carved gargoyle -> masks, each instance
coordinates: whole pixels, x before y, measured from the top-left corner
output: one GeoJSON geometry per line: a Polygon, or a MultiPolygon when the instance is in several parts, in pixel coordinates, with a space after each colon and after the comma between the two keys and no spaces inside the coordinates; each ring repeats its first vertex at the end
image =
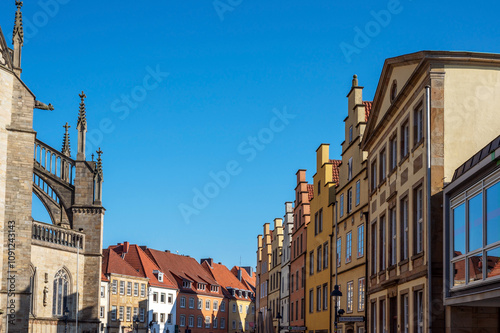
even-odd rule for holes
{"type": "Polygon", "coordinates": [[[54,107],[50,103],[47,105],[39,101],[35,101],[35,107],[36,109],[52,111],[54,110],[54,107]]]}

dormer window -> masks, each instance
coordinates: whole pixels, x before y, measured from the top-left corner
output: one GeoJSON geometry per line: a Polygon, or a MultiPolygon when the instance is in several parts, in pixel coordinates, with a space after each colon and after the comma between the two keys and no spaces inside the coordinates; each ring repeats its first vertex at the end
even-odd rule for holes
{"type": "Polygon", "coordinates": [[[218,292],[218,286],[211,286],[210,288],[211,292],[218,292]]]}
{"type": "Polygon", "coordinates": [[[190,281],[184,280],[183,283],[183,288],[189,288],[187,289],[191,288],[191,283],[190,281]]]}
{"type": "Polygon", "coordinates": [[[157,276],[159,282],[163,282],[163,273],[158,270],[153,270],[153,274],[157,276]]]}
{"type": "Polygon", "coordinates": [[[397,82],[398,81],[394,80],[391,88],[390,95],[390,102],[392,103],[394,101],[397,96],[397,82]]]}
{"type": "Polygon", "coordinates": [[[205,290],[205,284],[199,283],[197,285],[198,290],[205,290]]]}

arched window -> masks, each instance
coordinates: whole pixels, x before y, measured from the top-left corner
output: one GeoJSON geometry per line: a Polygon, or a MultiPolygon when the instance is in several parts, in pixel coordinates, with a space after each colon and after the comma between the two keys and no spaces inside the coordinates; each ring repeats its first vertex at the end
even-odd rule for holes
{"type": "Polygon", "coordinates": [[[67,271],[62,269],[56,273],[53,284],[53,316],[64,316],[64,311],[67,306],[67,302],[70,291],[69,277],[67,271]]]}
{"type": "Polygon", "coordinates": [[[30,314],[33,315],[35,314],[35,280],[36,282],[35,276],[36,272],[35,268],[31,265],[30,266],[30,284],[29,288],[30,294],[30,314]]]}

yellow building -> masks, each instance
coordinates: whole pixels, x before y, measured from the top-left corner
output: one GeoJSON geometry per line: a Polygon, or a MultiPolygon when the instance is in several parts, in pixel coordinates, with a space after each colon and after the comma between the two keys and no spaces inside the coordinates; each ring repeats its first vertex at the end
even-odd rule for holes
{"type": "Polygon", "coordinates": [[[497,136],[500,123],[498,108],[500,92],[500,55],[461,52],[423,51],[386,60],[375,95],[369,121],[362,142],[362,148],[368,152],[370,225],[368,238],[369,244],[368,314],[369,332],[427,332],[431,329],[437,332],[444,332],[446,327],[457,327],[450,321],[454,318],[473,317],[471,308],[457,306],[445,308],[443,304],[443,195],[442,190],[444,185],[452,180],[454,170],[497,136]],[[429,173],[426,166],[429,161],[429,173]]]}
{"type": "MultiPolygon", "coordinates": [[[[335,235],[335,267],[334,271],[337,275],[333,283],[338,285],[343,295],[337,302],[339,309],[345,310],[342,323],[338,323],[338,327],[343,332],[349,333],[362,332],[366,325],[364,321],[356,321],[365,315],[366,269],[366,252],[365,248],[366,216],[368,209],[368,195],[366,167],[367,154],[361,150],[360,145],[365,129],[371,107],[371,102],[364,102],[362,98],[363,87],[358,86],[358,81],[355,75],[348,96],[348,114],[344,121],[345,125],[345,139],[342,145],[342,162],[339,169],[339,185],[336,190],[336,203],[337,225],[335,235]]],[[[333,317],[336,309],[332,306],[333,317]]]]}
{"type": "Polygon", "coordinates": [[[271,248],[272,252],[271,259],[271,264],[269,274],[269,284],[268,307],[268,315],[271,314],[273,319],[274,332],[277,332],[278,326],[277,314],[281,311],[280,306],[281,268],[281,258],[283,242],[283,219],[277,217],[274,221],[274,229],[272,233],[272,239],[271,248]]]}
{"type": "Polygon", "coordinates": [[[306,319],[305,324],[309,333],[326,333],[331,331],[330,296],[331,290],[331,253],[333,225],[333,206],[335,195],[335,186],[338,181],[338,167],[341,161],[329,159],[329,145],[323,143],[317,150],[317,166],[316,173],[313,177],[314,181],[314,197],[310,200],[311,221],[307,227],[306,281],[306,319]]]}

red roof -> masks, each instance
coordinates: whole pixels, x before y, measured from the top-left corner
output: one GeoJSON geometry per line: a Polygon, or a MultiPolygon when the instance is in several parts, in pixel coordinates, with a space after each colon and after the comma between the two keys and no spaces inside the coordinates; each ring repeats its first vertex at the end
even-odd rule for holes
{"type": "MultiPolygon", "coordinates": [[[[169,280],[176,282],[179,289],[183,289],[182,284],[183,280],[204,284],[219,286],[216,280],[193,258],[186,256],[169,253],[147,248],[144,253],[151,257],[155,264],[159,266],[162,272],[167,276],[169,280]]],[[[197,289],[193,284],[192,288],[197,289]]]]}
{"type": "Polygon", "coordinates": [[[178,289],[176,283],[168,278],[168,277],[153,261],[138,245],[133,244],[129,244],[127,253],[123,254],[124,246],[120,244],[120,245],[111,247],[113,250],[123,257],[125,261],[126,261],[144,277],[149,278],[150,285],[158,287],[178,289]],[[163,273],[164,273],[163,280],[161,283],[158,279],[158,274],[153,273],[154,269],[163,273]]]}
{"type": "Polygon", "coordinates": [[[367,123],[370,114],[371,112],[373,102],[371,101],[363,101],[363,103],[365,106],[365,120],[367,123]]]}
{"type": "Polygon", "coordinates": [[[338,184],[340,180],[339,171],[339,167],[342,161],[340,160],[331,160],[329,161],[333,164],[332,167],[332,181],[337,184],[338,184]]]}
{"type": "Polygon", "coordinates": [[[143,275],[139,272],[120,256],[116,252],[109,249],[103,249],[102,269],[102,273],[106,275],[107,274],[113,274],[111,273],[117,274],[138,277],[143,277],[143,275]]]}
{"type": "Polygon", "coordinates": [[[238,279],[225,265],[214,263],[213,262],[211,266],[207,261],[203,261],[202,265],[213,277],[227,293],[227,296],[233,297],[239,299],[245,299],[245,297],[239,297],[237,293],[233,296],[229,291],[229,289],[233,289],[244,290],[252,291],[252,289],[247,287],[245,284],[238,280],[238,279]]]}
{"type": "Polygon", "coordinates": [[[254,272],[252,276],[250,276],[247,270],[238,266],[234,266],[231,270],[231,271],[237,278],[239,270],[241,273],[242,282],[248,287],[251,288],[247,290],[254,290],[256,286],[256,275],[254,272]]]}
{"type": "Polygon", "coordinates": [[[308,196],[309,202],[314,196],[314,185],[312,184],[307,184],[308,196]]]}

